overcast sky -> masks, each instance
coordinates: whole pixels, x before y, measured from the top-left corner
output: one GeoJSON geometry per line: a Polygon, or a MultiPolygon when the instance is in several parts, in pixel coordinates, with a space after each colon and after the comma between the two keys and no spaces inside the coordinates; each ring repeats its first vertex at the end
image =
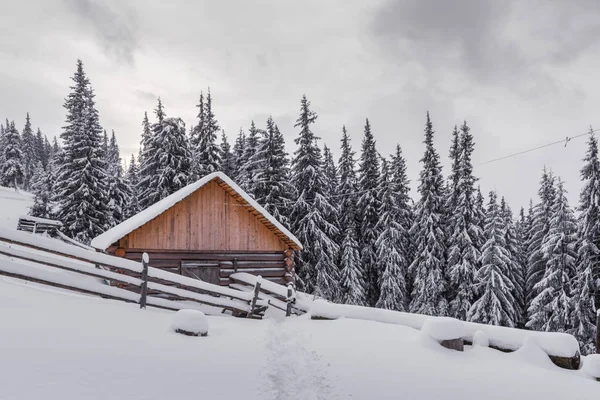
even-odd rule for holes
{"type": "Polygon", "coordinates": [[[564,178],[573,206],[580,190],[579,171],[585,151],[585,138],[498,162],[482,164],[486,161],[587,131],[590,125],[600,126],[600,2],[596,0],[547,1],[411,0],[244,1],[115,1],[71,0],[16,1],[1,0],[0,27],[0,116],[15,120],[20,129],[28,111],[34,125],[50,136],[59,133],[65,117],[63,106],[78,57],[82,59],[93,86],[103,128],[114,129],[124,157],[137,152],[143,113],[154,109],[159,95],[169,116],[181,116],[189,127],[194,121],[199,93],[210,85],[217,119],[232,141],[240,127],[247,128],[253,118],[261,127],[270,113],[285,135],[290,151],[298,130],[293,128],[302,94],[307,95],[319,117],[313,129],[337,155],[342,124],[346,125],[357,151],[360,147],[365,117],[369,117],[381,155],[389,155],[397,142],[404,148],[414,192],[417,184],[426,111],[430,112],[436,133],[436,144],[446,167],[452,127],[466,119],[476,140],[475,171],[485,192],[495,189],[516,208],[535,196],[544,164],[564,178]]]}

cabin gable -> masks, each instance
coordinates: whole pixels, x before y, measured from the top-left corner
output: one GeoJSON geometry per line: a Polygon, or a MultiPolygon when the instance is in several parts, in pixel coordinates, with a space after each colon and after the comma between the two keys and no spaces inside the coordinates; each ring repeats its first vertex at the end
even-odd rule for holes
{"type": "Polygon", "coordinates": [[[290,247],[261,221],[258,215],[251,212],[214,180],[207,183],[181,201],[119,240],[119,247],[127,249],[195,250],[220,251],[272,252],[283,251],[290,247]]]}

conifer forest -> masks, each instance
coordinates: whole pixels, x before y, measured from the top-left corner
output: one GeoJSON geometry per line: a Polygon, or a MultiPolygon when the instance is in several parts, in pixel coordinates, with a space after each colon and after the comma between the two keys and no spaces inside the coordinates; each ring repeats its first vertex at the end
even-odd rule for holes
{"type": "Polygon", "coordinates": [[[600,165],[597,140],[591,128],[579,167],[582,186],[578,204],[569,204],[561,177],[555,176],[549,167],[540,170],[538,196],[518,209],[512,209],[500,192],[482,193],[472,161],[477,135],[466,122],[454,127],[435,127],[435,116],[423,111],[423,141],[418,182],[409,182],[401,142],[387,155],[376,150],[376,134],[367,118],[361,143],[352,143],[344,126],[339,126],[339,159],[318,138],[318,104],[312,104],[306,96],[299,97],[295,130],[284,134],[293,139],[293,152],[287,153],[284,136],[273,117],[263,121],[247,121],[249,126],[230,138],[220,129],[210,90],[200,92],[196,119],[190,127],[169,111],[169,105],[157,100],[155,109],[140,116],[140,154],[123,160],[114,131],[104,129],[95,102],[95,92],[82,62],[78,60],[70,89],[65,88],[65,121],[59,137],[48,137],[36,126],[36,115],[10,116],[22,124],[7,119],[0,124],[0,185],[35,194],[30,215],[62,221],[64,234],[83,243],[211,172],[223,171],[304,243],[304,250],[296,254],[297,287],[307,292],[336,302],[438,316],[448,316],[468,321],[541,331],[567,332],[578,338],[583,355],[595,352],[596,311],[600,304],[600,165]],[[450,149],[439,149],[434,146],[436,131],[453,132],[450,149]],[[442,157],[449,157],[450,170],[442,170],[442,157]],[[410,184],[419,187],[416,198],[410,198],[410,184]]]}

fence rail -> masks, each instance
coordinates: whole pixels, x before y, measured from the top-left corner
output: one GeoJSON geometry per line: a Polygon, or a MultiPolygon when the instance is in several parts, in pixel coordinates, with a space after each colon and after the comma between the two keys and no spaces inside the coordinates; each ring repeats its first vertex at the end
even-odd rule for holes
{"type": "Polygon", "coordinates": [[[233,315],[260,318],[269,305],[255,293],[245,292],[212,284],[151,267],[151,261],[146,253],[142,258],[142,263],[132,261],[70,245],[55,239],[51,239],[25,232],[0,228],[0,274],[78,292],[139,304],[141,308],[149,306],[175,310],[197,306],[208,306],[231,311],[233,315]]]}

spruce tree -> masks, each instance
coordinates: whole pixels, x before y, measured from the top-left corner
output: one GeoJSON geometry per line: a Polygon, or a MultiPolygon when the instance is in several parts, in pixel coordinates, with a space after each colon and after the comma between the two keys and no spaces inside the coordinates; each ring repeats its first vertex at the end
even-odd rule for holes
{"type": "Polygon", "coordinates": [[[21,148],[23,156],[22,164],[23,166],[23,188],[26,190],[30,190],[31,182],[38,160],[36,156],[36,140],[31,125],[29,113],[27,113],[25,125],[21,134],[21,148]]]}
{"type": "Polygon", "coordinates": [[[13,121],[9,125],[7,121],[7,128],[5,128],[4,139],[4,148],[2,149],[4,157],[4,163],[2,167],[2,175],[4,184],[12,185],[18,193],[18,184],[23,180],[24,174],[23,160],[24,156],[22,150],[22,145],[18,130],[17,130],[13,121]]]}
{"type": "Polygon", "coordinates": [[[340,294],[339,301],[344,304],[364,306],[366,301],[365,286],[365,278],[360,263],[360,257],[358,243],[355,238],[356,234],[355,219],[349,218],[342,234],[343,238],[340,251],[340,294]]]}
{"type": "Polygon", "coordinates": [[[367,286],[366,291],[368,304],[375,305],[379,298],[379,284],[381,272],[377,264],[376,243],[378,235],[376,228],[379,217],[378,213],[381,203],[377,196],[376,190],[378,185],[380,172],[379,167],[379,156],[375,147],[375,140],[371,130],[371,126],[367,118],[364,129],[364,135],[361,148],[361,154],[359,162],[359,176],[358,189],[361,194],[358,199],[357,205],[359,224],[359,246],[361,254],[361,263],[366,275],[367,286]]]}
{"type": "Polygon", "coordinates": [[[141,208],[139,202],[139,175],[138,166],[135,159],[133,153],[128,167],[126,178],[128,184],[131,189],[131,195],[125,209],[125,213],[124,217],[129,218],[135,215],[141,211],[141,208]]]}
{"type": "Polygon", "coordinates": [[[67,111],[66,124],[61,135],[64,145],[61,163],[57,172],[55,196],[58,201],[58,218],[63,224],[63,230],[69,236],[81,242],[86,243],[109,228],[113,222],[109,207],[109,195],[106,171],[107,167],[103,150],[102,128],[99,123],[98,112],[95,107],[94,93],[89,80],[83,69],[83,63],[78,59],[77,69],[72,79],[74,83],[64,105],[67,111]]]}
{"type": "Polygon", "coordinates": [[[577,226],[573,210],[569,206],[565,191],[562,183],[559,179],[556,189],[556,196],[552,206],[548,232],[542,242],[540,250],[543,254],[546,263],[543,277],[534,287],[537,294],[529,309],[530,319],[526,326],[531,329],[543,331],[564,332],[569,328],[569,305],[571,289],[571,279],[574,275],[576,266],[576,256],[577,226]]]}
{"type": "Polygon", "coordinates": [[[399,222],[397,206],[389,172],[389,168],[386,160],[382,158],[382,171],[379,183],[379,196],[381,200],[379,211],[379,221],[376,228],[379,233],[376,243],[377,264],[382,271],[379,281],[380,294],[375,307],[400,311],[405,311],[408,303],[408,296],[406,279],[409,262],[405,256],[405,250],[409,245],[406,240],[407,233],[399,222]]]}
{"type": "Polygon", "coordinates": [[[247,173],[252,173],[254,185],[253,193],[256,200],[260,204],[279,221],[289,227],[288,210],[293,196],[294,190],[290,182],[290,173],[288,156],[285,150],[285,141],[273,119],[269,117],[267,121],[267,127],[259,140],[256,151],[247,164],[247,173]]]}
{"type": "Polygon", "coordinates": [[[48,151],[49,147],[49,143],[46,137],[42,133],[38,127],[36,134],[35,143],[35,151],[36,157],[35,155],[36,160],[42,163],[42,167],[46,170],[48,165],[49,159],[49,153],[48,151]],[[48,144],[48,147],[45,145],[48,144]]]}
{"type": "MultiPolygon", "coordinates": [[[[349,138],[345,126],[342,127],[341,154],[338,162],[339,180],[339,184],[336,191],[339,196],[339,222],[341,232],[345,232],[351,222],[355,230],[356,228],[356,220],[357,186],[355,152],[352,149],[349,138]]],[[[343,237],[347,237],[346,232],[343,237]]],[[[356,235],[353,236],[356,240],[356,235]]]]}
{"type": "Polygon", "coordinates": [[[502,230],[504,231],[505,247],[508,252],[511,263],[507,275],[513,286],[513,290],[512,295],[514,299],[514,315],[511,316],[515,326],[522,326],[525,318],[525,301],[524,296],[525,274],[525,268],[523,263],[522,252],[523,250],[520,244],[518,233],[513,218],[512,211],[506,202],[503,196],[500,203],[500,215],[502,222],[502,230]]]}
{"type": "Polygon", "coordinates": [[[454,180],[456,182],[455,193],[450,198],[454,198],[455,204],[451,204],[451,214],[449,218],[451,229],[451,236],[448,243],[448,274],[452,299],[450,303],[450,315],[461,320],[466,320],[469,311],[476,297],[474,290],[475,276],[479,267],[478,262],[481,255],[479,245],[483,242],[476,209],[476,192],[475,185],[476,179],[473,175],[472,154],[474,146],[473,137],[465,121],[461,128],[460,138],[456,152],[458,159],[454,180]]]}
{"type": "Polygon", "coordinates": [[[235,166],[233,176],[233,178],[239,186],[241,181],[243,173],[242,172],[242,168],[245,163],[244,157],[245,151],[246,135],[241,127],[238,135],[234,144],[233,150],[233,154],[235,161],[235,166]]]}
{"type": "Polygon", "coordinates": [[[221,142],[219,147],[220,169],[224,174],[233,179],[234,177],[236,160],[233,155],[231,149],[228,139],[224,131],[222,131],[221,142]]]}
{"type": "Polygon", "coordinates": [[[194,128],[191,144],[193,155],[193,167],[192,180],[198,179],[220,169],[220,163],[219,148],[216,143],[217,133],[220,128],[213,112],[212,107],[212,98],[209,88],[204,105],[203,103],[203,95],[200,96],[198,123],[194,128]]]}
{"type": "Polygon", "coordinates": [[[497,194],[491,191],[487,210],[484,236],[486,241],[482,248],[480,260],[481,266],[477,272],[476,281],[476,289],[480,296],[472,305],[467,315],[468,321],[486,324],[513,327],[514,323],[512,317],[515,313],[513,306],[514,300],[512,293],[514,289],[508,275],[511,268],[510,254],[506,248],[503,226],[503,220],[497,202],[497,194]]]}
{"type": "Polygon", "coordinates": [[[258,150],[260,139],[264,131],[257,128],[253,120],[249,129],[249,133],[244,142],[244,152],[241,159],[242,163],[239,170],[238,183],[242,189],[249,193],[253,197],[255,197],[256,185],[257,185],[256,176],[261,167],[260,164],[260,159],[255,156],[258,150]]]}
{"type": "Polygon", "coordinates": [[[448,315],[448,304],[443,295],[446,291],[447,285],[444,275],[445,252],[444,219],[444,184],[439,156],[433,144],[434,131],[428,112],[425,130],[425,152],[421,162],[423,163],[418,190],[420,197],[415,209],[415,218],[410,233],[415,242],[415,258],[410,267],[410,272],[414,279],[410,312],[438,316],[448,315]]]}
{"type": "Polygon", "coordinates": [[[187,185],[191,166],[191,154],[184,124],[181,118],[167,117],[161,102],[159,98],[157,109],[155,111],[157,121],[150,126],[150,136],[142,153],[143,164],[140,169],[141,178],[139,183],[140,193],[139,206],[143,209],[172,194],[187,185]]]}
{"type": "MultiPolygon", "coordinates": [[[[543,277],[546,269],[547,260],[542,248],[542,244],[544,239],[548,233],[550,224],[551,212],[555,201],[556,193],[553,175],[544,168],[539,191],[540,202],[534,205],[531,215],[531,225],[527,247],[528,258],[527,263],[526,286],[526,302],[529,311],[533,300],[539,293],[536,287],[543,277]]],[[[532,316],[528,310],[528,319],[532,316]]]]}
{"type": "Polygon", "coordinates": [[[337,190],[339,206],[339,215],[338,222],[342,239],[339,264],[341,272],[340,280],[341,302],[345,304],[360,305],[365,305],[366,299],[366,284],[364,272],[361,266],[359,249],[356,237],[357,229],[356,225],[357,217],[356,203],[357,199],[356,191],[357,183],[355,167],[356,163],[348,134],[344,125],[342,129],[341,152],[338,165],[339,177],[339,182],[337,190]]]}
{"type": "Polygon", "coordinates": [[[5,184],[2,170],[3,172],[5,162],[4,155],[4,151],[2,150],[1,149],[5,149],[6,145],[5,138],[5,129],[4,125],[0,123],[0,187],[1,186],[5,184]]]}
{"type": "Polygon", "coordinates": [[[590,132],[587,151],[584,160],[584,165],[580,172],[583,183],[578,208],[580,213],[578,218],[577,271],[571,294],[570,309],[571,328],[569,332],[578,338],[580,345],[583,354],[590,354],[595,352],[595,333],[596,311],[600,304],[598,297],[599,292],[600,264],[600,164],[598,157],[598,144],[593,132],[590,132]]]}
{"type": "MultiPolygon", "coordinates": [[[[415,248],[414,242],[409,232],[412,227],[414,221],[414,217],[412,207],[412,201],[409,194],[410,193],[409,180],[407,174],[406,162],[403,156],[401,147],[397,144],[395,152],[391,158],[390,170],[391,188],[393,194],[396,210],[395,218],[402,228],[402,255],[408,263],[407,267],[411,264],[414,258],[415,248]]],[[[412,282],[407,275],[407,290],[409,294],[412,292],[412,282]]],[[[408,274],[408,267],[405,272],[408,274]]]]}
{"type": "Polygon", "coordinates": [[[310,103],[304,95],[301,102],[301,111],[294,127],[300,128],[299,136],[294,140],[298,147],[294,153],[292,164],[292,182],[298,195],[291,211],[291,226],[296,235],[305,246],[304,250],[296,253],[296,263],[299,276],[303,282],[307,292],[330,299],[338,298],[338,291],[339,271],[336,264],[339,247],[332,238],[338,234],[337,228],[328,222],[326,216],[335,210],[324,193],[325,181],[321,151],[317,144],[318,137],[311,131],[311,126],[317,118],[317,114],[310,109],[310,103]]]}
{"type": "Polygon", "coordinates": [[[109,183],[109,190],[110,206],[114,223],[117,224],[125,220],[127,212],[126,209],[131,201],[132,189],[128,181],[124,175],[119,149],[114,131],[112,131],[106,158],[107,162],[107,171],[109,183]]]}
{"type": "Polygon", "coordinates": [[[51,198],[52,183],[51,178],[51,171],[44,169],[41,161],[38,161],[31,180],[31,190],[34,194],[34,201],[29,211],[29,215],[42,218],[51,218],[51,213],[52,213],[50,200],[51,198]]]}

